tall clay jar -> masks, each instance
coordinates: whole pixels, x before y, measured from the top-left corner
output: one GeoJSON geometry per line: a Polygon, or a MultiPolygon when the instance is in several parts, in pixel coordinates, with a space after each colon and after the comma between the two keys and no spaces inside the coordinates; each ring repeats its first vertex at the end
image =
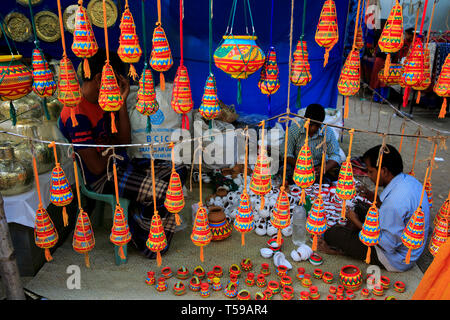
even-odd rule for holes
{"type": "Polygon", "coordinates": [[[31,165],[31,163],[25,163],[16,158],[14,154],[14,147],[8,143],[2,143],[0,146],[0,193],[4,196],[10,196],[20,194],[31,190],[33,183],[33,175],[31,165]]]}

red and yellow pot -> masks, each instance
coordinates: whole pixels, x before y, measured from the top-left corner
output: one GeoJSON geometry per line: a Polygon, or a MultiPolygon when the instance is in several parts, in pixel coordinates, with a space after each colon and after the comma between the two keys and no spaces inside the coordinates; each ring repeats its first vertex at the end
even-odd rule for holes
{"type": "Polygon", "coordinates": [[[0,55],[0,100],[6,101],[15,100],[25,96],[32,90],[32,72],[19,60],[23,57],[20,55],[0,55]]]}
{"type": "Polygon", "coordinates": [[[359,268],[353,265],[347,265],[343,267],[342,266],[339,276],[340,281],[342,284],[346,289],[350,289],[354,291],[356,291],[360,289],[362,282],[362,276],[361,272],[359,268]]]}

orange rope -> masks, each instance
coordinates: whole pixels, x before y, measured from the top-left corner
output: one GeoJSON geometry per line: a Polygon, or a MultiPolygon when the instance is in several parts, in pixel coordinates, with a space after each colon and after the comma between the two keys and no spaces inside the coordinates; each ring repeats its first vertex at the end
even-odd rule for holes
{"type": "Polygon", "coordinates": [[[158,214],[156,203],[156,199],[155,182],[155,176],[154,163],[154,159],[152,153],[151,155],[151,166],[152,184],[153,201],[154,209],[154,214],[158,214]]]}
{"type": "Polygon", "coordinates": [[[158,20],[157,25],[161,25],[161,0],[157,0],[157,6],[158,20]]]}
{"type": "Polygon", "coordinates": [[[354,134],[354,128],[353,128],[349,131],[350,139],[349,144],[349,148],[347,157],[347,161],[349,161],[351,156],[352,146],[354,134]]]}
{"type": "Polygon", "coordinates": [[[426,43],[426,48],[428,48],[429,41],[430,37],[432,24],[434,16],[435,6],[437,1],[434,1],[432,9],[428,31],[426,43]]]}
{"type": "Polygon", "coordinates": [[[200,146],[199,161],[199,204],[201,207],[202,203],[202,151],[203,151],[201,147],[200,146]]]}
{"type": "Polygon", "coordinates": [[[58,161],[56,146],[56,144],[54,141],[52,142],[48,145],[48,147],[53,148],[54,155],[55,161],[55,162],[57,166],[60,165],[58,161]]]}
{"type": "Polygon", "coordinates": [[[305,122],[304,126],[306,130],[306,133],[304,145],[306,146],[308,145],[309,133],[310,120],[308,117],[305,122]]]}
{"type": "Polygon", "coordinates": [[[78,172],[77,166],[75,158],[73,159],[74,173],[76,185],[77,195],[79,209],[82,210],[81,200],[80,191],[79,183],[78,172]]]}
{"type": "Polygon", "coordinates": [[[322,188],[323,174],[325,169],[325,165],[326,149],[325,150],[326,142],[326,126],[324,129],[325,134],[324,135],[323,142],[322,142],[324,146],[322,148],[322,154],[321,165],[319,183],[319,197],[323,197],[321,196],[322,192],[322,188]]]}
{"type": "Polygon", "coordinates": [[[172,171],[175,171],[175,163],[174,148],[174,144],[172,141],[169,145],[169,148],[171,148],[171,155],[172,167],[172,171]]]}
{"type": "MultiPolygon", "coordinates": [[[[418,149],[419,141],[420,138],[418,137],[416,140],[415,152],[414,155],[413,162],[412,166],[411,173],[414,173],[414,171],[416,159],[418,149]]],[[[420,136],[420,131],[419,134],[420,136]]]]}
{"type": "Polygon", "coordinates": [[[107,23],[106,8],[106,4],[105,0],[102,0],[103,8],[104,29],[105,41],[106,59],[106,64],[109,64],[110,60],[109,59],[109,47],[108,38],[107,23]]]}
{"type": "Polygon", "coordinates": [[[36,184],[36,188],[39,200],[39,208],[43,208],[42,199],[40,187],[39,178],[38,172],[36,159],[33,152],[33,170],[35,178],[36,184]]]}
{"type": "Polygon", "coordinates": [[[244,188],[243,192],[246,193],[247,193],[247,181],[248,163],[248,142],[249,138],[248,131],[248,125],[245,130],[246,130],[245,148],[244,169],[244,188]]]}
{"type": "Polygon", "coordinates": [[[375,187],[374,196],[373,206],[376,206],[378,189],[379,185],[380,173],[381,173],[382,161],[384,152],[386,145],[385,143],[386,135],[384,135],[382,145],[380,149],[378,163],[378,169],[376,183],[375,187]]]}
{"type": "Polygon", "coordinates": [[[120,206],[119,199],[118,183],[117,172],[116,162],[114,158],[113,165],[114,183],[116,199],[117,206],[120,206]]]}
{"type": "Polygon", "coordinates": [[[359,20],[360,10],[361,4],[361,0],[358,0],[357,14],[356,17],[355,23],[354,36],[352,49],[354,49],[356,46],[356,41],[358,28],[359,20]]]}
{"type": "Polygon", "coordinates": [[[402,125],[402,127],[400,142],[398,150],[400,154],[401,153],[403,141],[404,135],[403,137],[405,130],[405,121],[403,121],[401,127],[402,125]]]}
{"type": "Polygon", "coordinates": [[[286,121],[286,129],[284,147],[284,159],[283,172],[283,176],[282,185],[279,189],[284,188],[282,189],[284,192],[285,187],[286,175],[287,157],[287,153],[288,137],[289,125],[289,121],[290,120],[286,121]]]}
{"type": "Polygon", "coordinates": [[[67,56],[66,51],[65,39],[64,32],[63,22],[61,6],[60,0],[57,0],[58,11],[58,15],[59,21],[61,38],[63,50],[63,57],[65,57],[67,56]]]}

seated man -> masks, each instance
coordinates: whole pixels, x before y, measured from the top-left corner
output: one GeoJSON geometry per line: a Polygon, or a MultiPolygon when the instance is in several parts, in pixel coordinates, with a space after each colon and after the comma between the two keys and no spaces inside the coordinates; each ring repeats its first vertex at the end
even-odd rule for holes
{"type": "MultiPolygon", "coordinates": [[[[79,105],[75,107],[75,115],[78,125],[73,126],[70,114],[70,108],[64,106],[59,121],[59,128],[67,140],[76,144],[98,144],[102,145],[131,144],[131,130],[126,101],[130,91],[129,80],[123,76],[125,65],[114,51],[110,53],[110,63],[115,73],[124,103],[120,110],[116,112],[115,120],[118,133],[112,134],[111,130],[111,113],[103,111],[98,103],[99,91],[101,84],[102,69],[106,59],[106,51],[100,49],[97,54],[88,59],[92,77],[87,79],[82,71],[82,78],[83,82],[81,86],[82,99],[79,105]]],[[[133,242],[140,251],[150,258],[156,258],[155,254],[147,249],[145,243],[148,237],[150,223],[153,213],[153,199],[150,163],[149,159],[129,159],[125,148],[115,148],[115,153],[124,158],[117,163],[119,195],[130,200],[130,207],[128,220],[133,242]],[[135,209],[139,212],[134,215],[131,209],[135,209]]],[[[108,162],[111,151],[106,155],[102,154],[105,148],[75,147],[75,151],[79,154],[82,160],[82,166],[88,187],[98,193],[115,194],[113,179],[108,180],[107,171],[112,175],[112,161],[108,162]]],[[[162,219],[168,245],[163,252],[167,251],[175,229],[175,222],[174,215],[167,212],[163,205],[171,173],[171,163],[164,161],[155,161],[155,187],[158,211],[162,219]]],[[[179,171],[183,183],[187,174],[179,171]]]]}
{"type": "MultiPolygon", "coordinates": [[[[306,131],[304,127],[305,120],[298,121],[300,128],[295,122],[291,122],[288,133],[287,156],[287,162],[286,175],[289,184],[293,184],[293,174],[299,152],[304,144],[306,131]]],[[[323,178],[323,183],[329,183],[337,180],[339,172],[340,161],[339,144],[333,131],[330,127],[326,127],[326,157],[325,172],[323,178]]],[[[322,148],[315,148],[323,142],[325,132],[323,130],[324,126],[311,120],[308,135],[308,144],[311,150],[315,170],[316,182],[321,171],[320,170],[322,159],[322,148]]],[[[319,104],[311,104],[306,108],[305,117],[315,121],[323,122],[325,118],[325,109],[319,104]]],[[[283,155],[284,157],[284,150],[282,150],[283,155]]]]}
{"type": "MultiPolygon", "coordinates": [[[[422,184],[413,176],[403,173],[403,165],[401,156],[394,146],[387,145],[388,150],[383,155],[380,174],[379,186],[384,187],[376,203],[379,208],[380,237],[379,242],[371,252],[371,264],[375,264],[393,272],[402,272],[411,268],[423,252],[425,245],[416,250],[412,250],[410,265],[404,262],[408,249],[403,245],[401,238],[403,231],[411,216],[421,204],[425,217],[425,231],[429,229],[430,216],[428,200],[426,194],[420,203],[422,184]]],[[[364,222],[364,217],[359,217],[354,211],[347,208],[346,215],[352,227],[336,225],[326,231],[323,238],[319,243],[319,249],[329,253],[341,253],[360,260],[365,260],[367,248],[359,239],[359,233],[364,222]],[[337,251],[330,250],[333,246],[337,251]]],[[[368,169],[368,175],[372,182],[376,183],[378,169],[376,165],[381,144],[365,152],[363,156],[364,161],[368,169]]],[[[362,192],[367,198],[373,200],[374,194],[363,187],[362,192]]],[[[426,245],[428,232],[426,231],[424,241],[426,245]]]]}

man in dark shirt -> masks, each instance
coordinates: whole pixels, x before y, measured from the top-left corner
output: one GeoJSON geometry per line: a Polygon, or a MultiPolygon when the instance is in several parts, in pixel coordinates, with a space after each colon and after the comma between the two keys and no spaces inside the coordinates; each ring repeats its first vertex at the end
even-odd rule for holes
{"type": "MultiPolygon", "coordinates": [[[[111,131],[111,117],[110,112],[103,111],[98,102],[99,93],[101,85],[102,68],[106,60],[106,51],[101,49],[93,57],[88,59],[92,77],[87,78],[82,70],[82,77],[83,82],[81,86],[82,99],[79,105],[75,107],[75,116],[78,124],[73,127],[69,107],[64,107],[60,115],[59,128],[67,140],[75,144],[117,145],[131,143],[131,128],[126,103],[130,91],[129,80],[122,74],[126,74],[125,65],[114,51],[110,53],[110,63],[115,73],[116,77],[124,103],[119,111],[115,112],[116,127],[118,132],[114,134],[111,131]]],[[[117,171],[120,197],[130,199],[129,215],[128,220],[133,242],[140,251],[150,258],[156,258],[155,254],[148,249],[145,244],[148,237],[150,223],[153,215],[153,190],[150,168],[150,163],[148,159],[129,159],[126,148],[115,148],[115,153],[124,159],[118,161],[117,171]]],[[[108,179],[108,172],[112,174],[112,161],[107,162],[112,153],[112,149],[104,156],[105,148],[77,146],[73,148],[80,156],[82,161],[81,165],[89,188],[97,193],[114,194],[114,184],[112,179],[108,179]]],[[[168,249],[176,227],[174,215],[168,212],[163,205],[172,169],[170,161],[155,161],[155,185],[157,209],[162,220],[168,244],[163,253],[168,249]]],[[[184,185],[186,175],[186,169],[178,166],[177,170],[184,185]]]]}

